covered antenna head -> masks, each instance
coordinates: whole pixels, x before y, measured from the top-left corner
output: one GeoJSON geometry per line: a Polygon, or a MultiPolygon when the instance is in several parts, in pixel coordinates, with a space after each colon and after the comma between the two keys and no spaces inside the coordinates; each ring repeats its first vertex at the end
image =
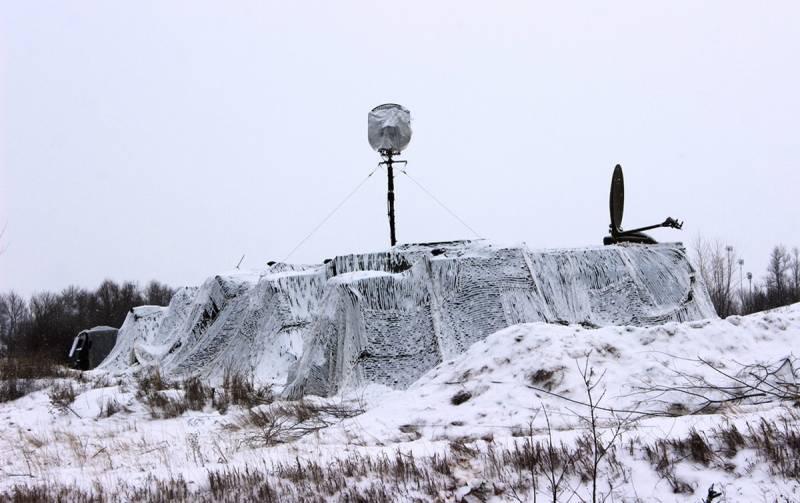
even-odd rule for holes
{"type": "Polygon", "coordinates": [[[397,104],[384,104],[376,107],[368,113],[368,139],[371,147],[380,153],[399,154],[406,148],[410,141],[412,133],[410,125],[411,119],[409,110],[397,104]]]}

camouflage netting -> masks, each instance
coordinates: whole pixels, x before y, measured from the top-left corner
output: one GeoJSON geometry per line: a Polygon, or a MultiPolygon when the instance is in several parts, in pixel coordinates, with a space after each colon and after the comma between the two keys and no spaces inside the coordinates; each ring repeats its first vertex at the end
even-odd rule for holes
{"type": "Polygon", "coordinates": [[[466,350],[473,343],[502,328],[524,322],[577,323],[588,326],[647,325],[716,317],[704,285],[697,279],[681,244],[623,245],[564,250],[532,251],[523,246],[498,248],[483,242],[457,242],[425,245],[402,245],[385,252],[337,257],[323,265],[303,266],[276,264],[262,271],[221,275],[208,279],[201,288],[180,290],[167,308],[138,308],[131,313],[119,333],[117,345],[101,367],[118,373],[156,363],[167,374],[182,375],[196,374],[218,380],[226,369],[254,374],[259,381],[286,387],[284,393],[292,398],[307,394],[331,395],[344,388],[373,382],[403,389],[435,365],[466,350]]]}

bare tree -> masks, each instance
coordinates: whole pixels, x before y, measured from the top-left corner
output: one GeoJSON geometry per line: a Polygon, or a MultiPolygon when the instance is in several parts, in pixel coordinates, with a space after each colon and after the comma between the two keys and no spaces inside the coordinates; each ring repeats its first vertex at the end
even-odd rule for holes
{"type": "Polygon", "coordinates": [[[578,451],[571,453],[565,448],[563,442],[559,448],[554,444],[552,434],[552,429],[547,410],[543,405],[542,407],[546,421],[548,436],[546,449],[543,457],[544,473],[546,480],[547,487],[552,497],[552,502],[557,503],[561,495],[565,491],[564,482],[569,470],[578,451]]]}
{"type": "MultiPolygon", "coordinates": [[[[590,469],[592,503],[596,503],[598,499],[598,490],[597,486],[598,470],[603,459],[614,446],[621,436],[624,428],[632,422],[633,413],[629,413],[624,419],[619,417],[612,411],[613,420],[610,429],[610,438],[605,438],[601,430],[601,420],[598,416],[599,405],[606,393],[605,388],[597,398],[593,393],[601,383],[605,375],[605,370],[600,376],[595,378],[594,368],[589,367],[589,355],[587,354],[583,367],[576,359],[577,368],[583,382],[587,396],[588,416],[575,413],[588,427],[592,457],[590,469]]],[[[608,498],[612,491],[611,483],[609,480],[609,493],[603,497],[603,501],[608,498]]]]}
{"type": "Polygon", "coordinates": [[[6,345],[9,352],[18,355],[33,355],[62,360],[76,334],[84,329],[99,325],[120,326],[131,308],[154,300],[161,305],[168,304],[173,290],[166,285],[152,281],[146,294],[133,282],[118,283],[107,279],[95,291],[76,286],[69,286],[58,292],[42,292],[34,294],[27,303],[13,292],[0,296],[0,345],[6,345]]]}
{"type": "Polygon", "coordinates": [[[734,314],[739,310],[736,304],[734,281],[734,266],[738,258],[734,248],[719,241],[708,241],[698,235],[695,241],[694,248],[696,265],[705,284],[718,315],[724,317],[734,314]]]}
{"type": "Polygon", "coordinates": [[[698,357],[694,359],[674,357],[686,361],[701,368],[711,370],[716,379],[708,378],[701,374],[688,372],[674,368],[670,369],[678,379],[678,384],[655,385],[651,383],[641,387],[638,392],[648,397],[648,401],[668,406],[675,404],[673,394],[683,395],[687,401],[684,405],[686,414],[702,414],[716,411],[724,406],[746,404],[755,405],[767,403],[782,402],[797,403],[800,398],[800,387],[797,383],[797,358],[786,358],[774,362],[746,364],[734,362],[726,363],[714,362],[698,357]]]}
{"type": "Polygon", "coordinates": [[[148,304],[153,305],[165,306],[169,304],[174,292],[172,288],[155,280],[151,280],[144,289],[144,295],[148,304]]]}
{"type": "Polygon", "coordinates": [[[30,313],[27,304],[23,298],[12,291],[6,294],[0,294],[0,343],[4,344],[11,355],[14,352],[15,348],[21,337],[24,324],[30,319],[30,313]]]}
{"type": "Polygon", "coordinates": [[[41,292],[32,295],[29,304],[31,316],[30,328],[23,341],[26,348],[31,354],[37,354],[42,351],[51,355],[65,354],[69,346],[68,338],[62,337],[63,327],[67,318],[64,304],[60,296],[51,292],[41,292]]]}
{"type": "Polygon", "coordinates": [[[786,273],[790,271],[790,257],[784,245],[777,245],[772,250],[768,264],[767,271],[767,284],[769,301],[772,307],[785,305],[789,299],[788,294],[788,288],[790,280],[786,273]]]}

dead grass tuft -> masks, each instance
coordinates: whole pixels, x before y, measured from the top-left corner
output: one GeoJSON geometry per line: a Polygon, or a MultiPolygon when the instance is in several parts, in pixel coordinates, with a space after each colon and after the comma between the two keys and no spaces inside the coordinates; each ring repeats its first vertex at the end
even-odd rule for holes
{"type": "Polygon", "coordinates": [[[253,407],[259,405],[272,403],[275,399],[270,386],[256,386],[252,375],[248,376],[243,373],[234,371],[228,366],[223,376],[223,388],[231,403],[235,405],[239,405],[247,407],[253,407]]]}
{"type": "Polygon", "coordinates": [[[76,390],[72,383],[68,381],[64,382],[56,382],[51,388],[48,394],[52,405],[60,409],[67,409],[74,401],[77,395],[76,390]]]}
{"type": "Polygon", "coordinates": [[[564,367],[556,367],[558,368],[546,369],[539,369],[529,374],[527,378],[530,384],[536,387],[551,391],[556,387],[559,375],[564,369],[564,367]]]}
{"type": "Polygon", "coordinates": [[[115,399],[113,398],[107,398],[101,405],[100,410],[99,417],[106,418],[110,417],[117,413],[121,411],[129,412],[129,410],[115,399]]]}
{"type": "Polygon", "coordinates": [[[198,376],[193,376],[183,381],[182,386],[186,403],[188,409],[193,410],[203,410],[207,402],[211,397],[211,392],[209,388],[204,385],[198,376]]]}
{"type": "Polygon", "coordinates": [[[152,393],[169,389],[173,389],[177,388],[176,384],[166,379],[162,374],[158,367],[152,367],[140,372],[136,377],[137,388],[137,396],[144,396],[152,393]]]}

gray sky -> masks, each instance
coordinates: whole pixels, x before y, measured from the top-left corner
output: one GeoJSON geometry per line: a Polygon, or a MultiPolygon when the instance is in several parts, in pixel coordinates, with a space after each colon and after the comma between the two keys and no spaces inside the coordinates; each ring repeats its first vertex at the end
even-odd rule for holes
{"type": "MultiPolygon", "coordinates": [[[[0,223],[8,221],[7,250],[0,258],[0,291],[12,288],[25,293],[75,284],[93,287],[106,277],[144,282],[154,277],[175,286],[198,283],[211,274],[232,268],[244,252],[248,268],[283,258],[379,161],[366,140],[366,114],[374,105],[397,101],[411,110],[415,135],[405,155],[409,172],[486,238],[552,248],[600,244],[608,224],[608,188],[613,164],[622,162],[626,177],[626,227],[656,223],[668,215],[686,220],[684,231],[653,231],[656,239],[691,241],[698,232],[727,240],[741,251],[747,269],[761,277],[773,244],[799,245],[800,5],[796,2],[399,2],[29,2],[0,0],[0,223]]],[[[312,263],[338,254],[384,249],[389,238],[385,214],[385,175],[379,171],[291,260],[312,263]]],[[[402,175],[397,181],[398,236],[402,243],[470,237],[470,233],[402,175]]]]}

